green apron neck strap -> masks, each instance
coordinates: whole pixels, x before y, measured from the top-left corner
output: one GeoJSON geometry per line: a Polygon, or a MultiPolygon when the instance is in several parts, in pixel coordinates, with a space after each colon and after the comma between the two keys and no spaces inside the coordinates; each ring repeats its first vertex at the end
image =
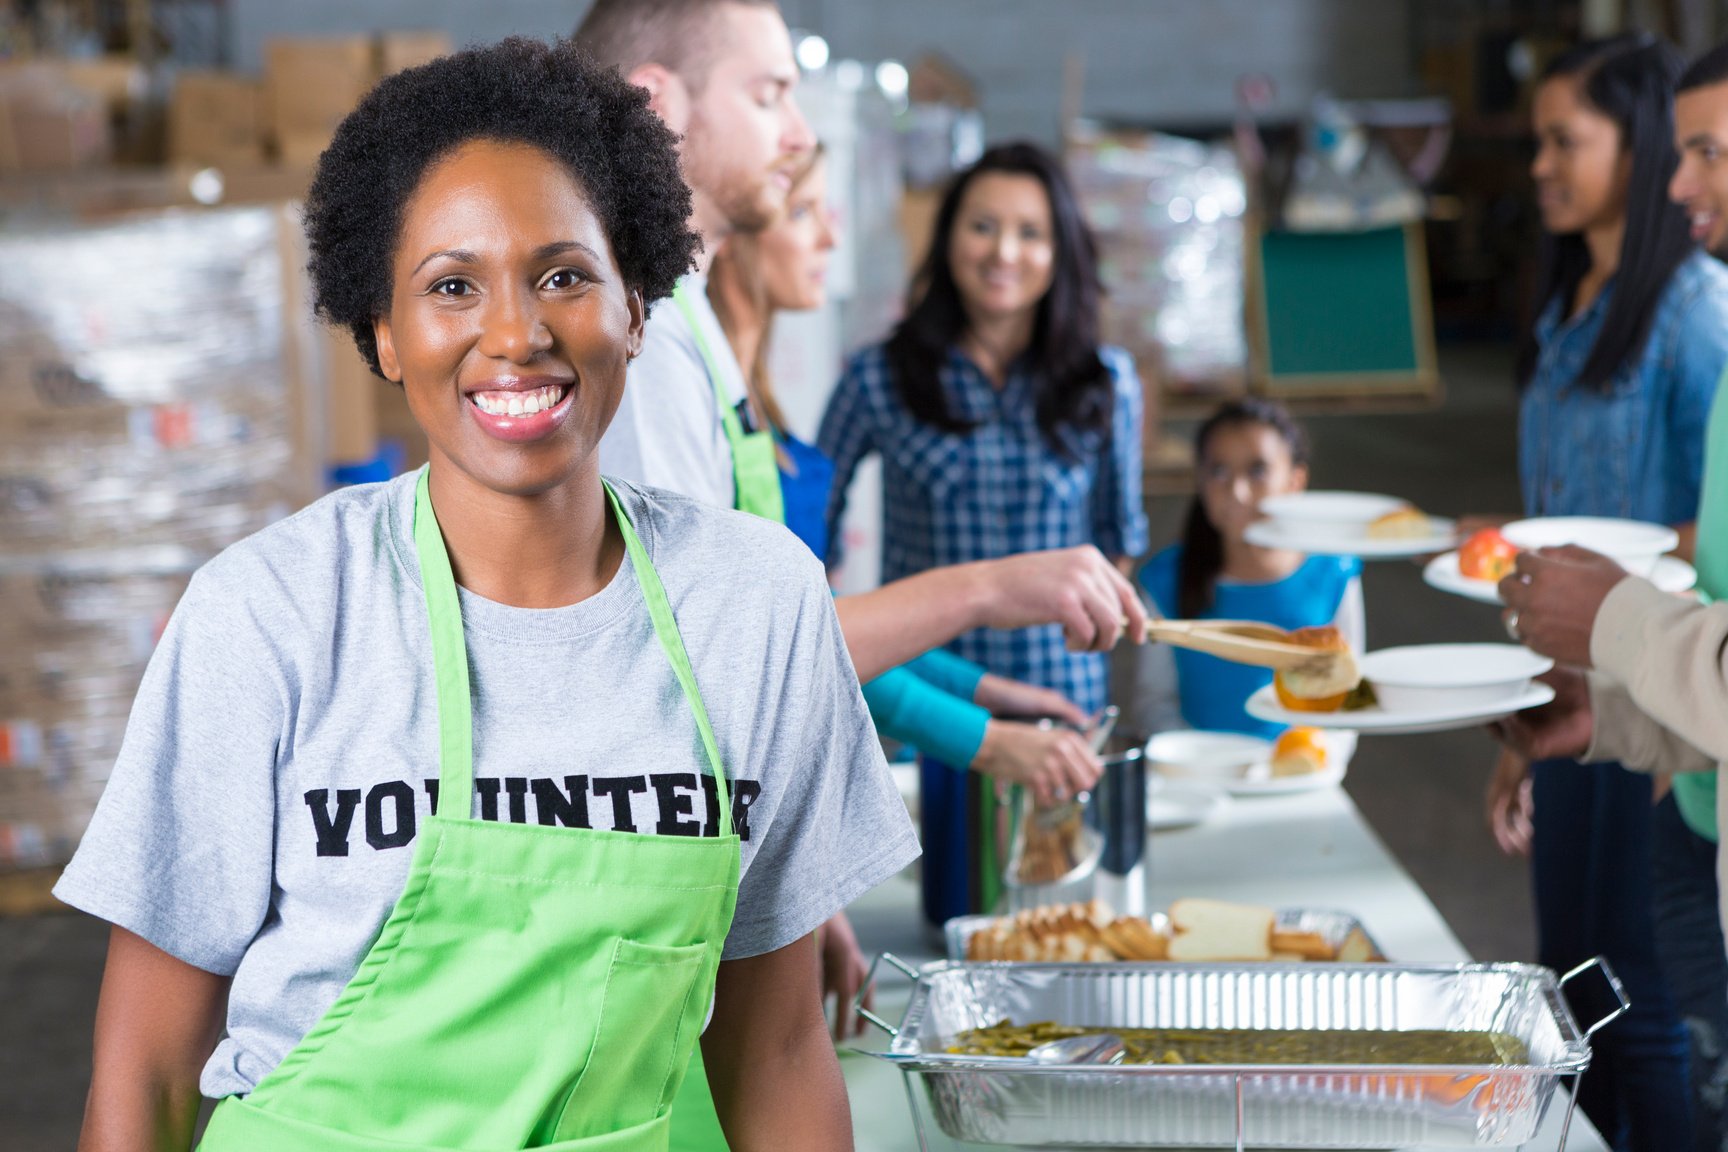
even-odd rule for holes
{"type": "Polygon", "coordinates": [[[732,459],[734,490],[734,508],[782,524],[786,522],[779,463],[774,434],[768,430],[747,432],[734,404],[725,389],[722,363],[709,342],[699,321],[692,294],[681,281],[674,290],[673,300],[691,331],[710,381],[732,459]]]}
{"type": "Polygon", "coordinates": [[[729,785],[716,739],[670,604],[656,570],[650,561],[627,512],[612,485],[603,480],[608,500],[626,544],[626,549],[644,596],[656,634],[694,716],[711,772],[715,779],[721,817],[722,834],[728,834],[731,808],[729,785]]]}
{"type": "MultiPolygon", "coordinates": [[[[429,468],[422,468],[417,481],[413,533],[427,608],[432,645],[439,728],[439,814],[450,819],[470,819],[473,789],[471,688],[457,586],[429,495],[429,468]]],[[[722,835],[730,834],[730,790],[718,746],[665,590],[616,492],[608,482],[605,486],[609,506],[621,532],[658,639],[694,715],[709,766],[716,783],[722,835]]]]}
{"type": "Polygon", "coordinates": [[[724,386],[722,366],[706,337],[686,282],[681,279],[675,287],[672,299],[690,330],[704,364],[724,426],[727,442],[735,444],[746,435],[735,406],[724,386]]]}
{"type": "Polygon", "coordinates": [[[429,467],[422,467],[417,482],[413,530],[431,636],[439,729],[439,814],[451,819],[466,819],[470,816],[473,785],[471,691],[458,592],[450,562],[429,497],[429,467]]]}

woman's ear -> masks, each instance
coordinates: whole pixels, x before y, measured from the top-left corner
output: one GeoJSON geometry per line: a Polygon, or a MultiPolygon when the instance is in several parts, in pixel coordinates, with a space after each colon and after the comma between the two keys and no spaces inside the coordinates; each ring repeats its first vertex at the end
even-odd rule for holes
{"type": "Polygon", "coordinates": [[[385,378],[399,385],[403,383],[402,374],[399,361],[394,348],[392,331],[390,321],[384,317],[378,317],[373,320],[373,330],[380,368],[385,378]]]}
{"type": "Polygon", "coordinates": [[[630,289],[627,294],[627,306],[629,314],[629,323],[626,346],[628,359],[633,360],[641,353],[644,340],[647,309],[640,289],[630,289]]]}

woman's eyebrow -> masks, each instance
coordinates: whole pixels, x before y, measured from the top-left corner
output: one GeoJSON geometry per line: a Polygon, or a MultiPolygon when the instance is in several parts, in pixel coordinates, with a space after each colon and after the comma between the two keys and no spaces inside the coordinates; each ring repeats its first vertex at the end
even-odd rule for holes
{"type": "MultiPolygon", "coordinates": [[[[571,252],[580,252],[597,261],[601,258],[590,246],[574,240],[553,241],[535,249],[531,255],[533,260],[542,261],[571,252]]],[[[478,256],[469,249],[441,249],[428,254],[414,269],[415,274],[428,263],[439,258],[448,258],[464,264],[476,264],[480,262],[478,256]]]]}
{"type": "Polygon", "coordinates": [[[463,249],[446,249],[432,252],[419,262],[414,269],[416,273],[428,263],[440,257],[449,258],[465,264],[475,264],[479,262],[477,257],[472,251],[463,249]]]}
{"type": "Polygon", "coordinates": [[[600,259],[599,254],[586,244],[571,240],[552,242],[541,246],[534,251],[533,258],[537,261],[548,259],[574,251],[580,252],[597,261],[600,259]]]}

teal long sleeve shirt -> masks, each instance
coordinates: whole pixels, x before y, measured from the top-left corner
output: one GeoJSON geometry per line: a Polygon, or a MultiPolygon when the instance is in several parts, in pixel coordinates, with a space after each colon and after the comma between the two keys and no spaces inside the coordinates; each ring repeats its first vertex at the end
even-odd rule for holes
{"type": "Polygon", "coordinates": [[[938,648],[861,685],[873,722],[881,732],[955,768],[965,770],[976,756],[991,717],[989,712],[971,701],[985,672],[979,666],[938,648]]]}

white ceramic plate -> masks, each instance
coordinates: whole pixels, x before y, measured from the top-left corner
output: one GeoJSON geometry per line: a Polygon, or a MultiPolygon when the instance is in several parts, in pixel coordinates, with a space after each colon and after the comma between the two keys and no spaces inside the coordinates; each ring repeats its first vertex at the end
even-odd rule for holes
{"type": "MultiPolygon", "coordinates": [[[[1227,791],[1236,798],[1269,797],[1310,792],[1339,786],[1345,778],[1347,767],[1346,759],[1335,747],[1329,750],[1329,766],[1318,772],[1272,777],[1269,765],[1258,766],[1248,777],[1227,785],[1227,791]]],[[[1334,732],[1327,735],[1353,735],[1353,733],[1334,732]]]]}
{"type": "Polygon", "coordinates": [[[1169,778],[1223,784],[1241,780],[1251,766],[1268,762],[1273,749],[1272,741],[1237,733],[1199,730],[1172,730],[1155,735],[1146,745],[1144,757],[1161,775],[1169,778]]]}
{"type": "Polygon", "coordinates": [[[1553,667],[1553,661],[1517,644],[1497,643],[1415,645],[1383,649],[1361,658],[1361,673],[1374,687],[1382,708],[1391,713],[1421,712],[1493,706],[1497,701],[1524,693],[1535,678],[1553,667]]]}
{"type": "Polygon", "coordinates": [[[1349,539],[1362,535],[1370,523],[1382,516],[1409,506],[1409,501],[1386,495],[1339,491],[1305,491],[1266,498],[1261,504],[1261,511],[1267,516],[1289,527],[1310,534],[1328,534],[1349,539]]]}
{"type": "Polygon", "coordinates": [[[1146,816],[1148,829],[1158,831],[1190,827],[1203,823],[1214,816],[1226,801],[1226,796],[1216,788],[1164,779],[1154,776],[1151,780],[1147,795],[1146,816]]]}
{"type": "Polygon", "coordinates": [[[1354,745],[1354,735],[1344,732],[1328,733],[1328,767],[1320,772],[1280,777],[1272,777],[1269,762],[1274,742],[1237,733],[1196,730],[1175,730],[1158,734],[1148,742],[1145,757],[1154,770],[1153,787],[1207,787],[1241,797],[1282,795],[1337,786],[1343,780],[1354,745]]]}
{"type": "MultiPolygon", "coordinates": [[[[1453,551],[1434,558],[1424,569],[1424,581],[1433,588],[1487,604],[1498,605],[1502,603],[1495,582],[1465,577],[1459,569],[1459,552],[1453,551]]],[[[1676,556],[1661,556],[1650,579],[1659,589],[1671,593],[1684,593],[1694,588],[1697,582],[1697,571],[1692,565],[1676,556]]]]}
{"type": "Polygon", "coordinates": [[[1381,707],[1349,712],[1313,713],[1288,711],[1279,705],[1273,687],[1269,685],[1254,693],[1245,704],[1250,716],[1269,722],[1367,734],[1406,735],[1441,732],[1478,726],[1520,711],[1552,702],[1555,692],[1549,685],[1536,683],[1522,693],[1488,704],[1470,708],[1393,713],[1381,707]]]}
{"type": "Polygon", "coordinates": [[[1275,519],[1257,521],[1247,528],[1244,535],[1248,543],[1261,547],[1282,549],[1320,555],[1350,555],[1365,559],[1403,559],[1447,551],[1459,543],[1454,520],[1430,516],[1435,532],[1430,536],[1418,538],[1371,538],[1360,532],[1350,536],[1308,531],[1293,522],[1275,519]]]}
{"type": "Polygon", "coordinates": [[[1507,524],[1500,531],[1506,540],[1521,550],[1575,544],[1612,557],[1630,572],[1647,578],[1651,576],[1660,557],[1678,545],[1678,533],[1667,526],[1630,520],[1593,517],[1571,516],[1528,519],[1507,524]]]}

